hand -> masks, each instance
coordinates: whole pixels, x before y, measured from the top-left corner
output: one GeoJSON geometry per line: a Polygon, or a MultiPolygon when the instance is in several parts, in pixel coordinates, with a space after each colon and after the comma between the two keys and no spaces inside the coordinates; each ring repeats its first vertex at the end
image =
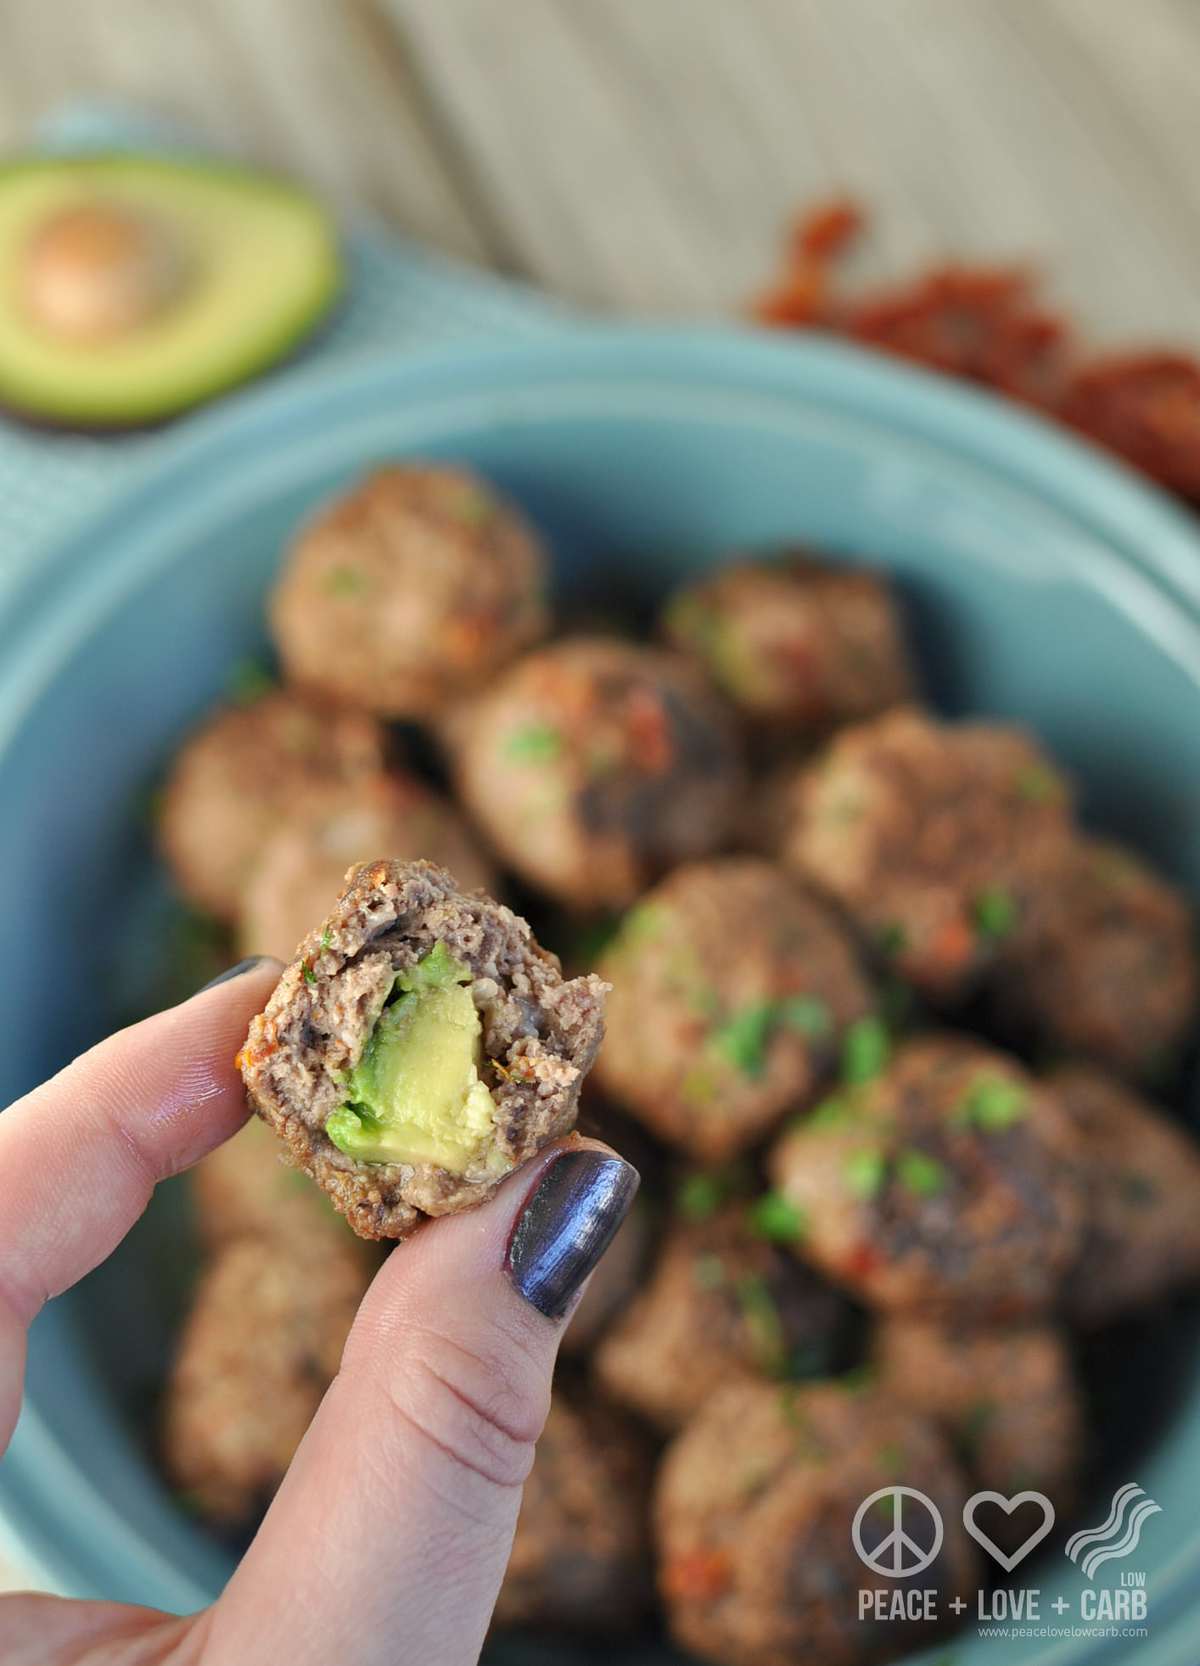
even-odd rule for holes
{"type": "MultiPolygon", "coordinates": [[[[507,1561],[523,1485],[546,1412],[555,1353],[573,1302],[633,1200],[637,1173],[597,1142],[575,1140],[542,1153],[481,1208],[430,1223],[385,1262],[362,1305],[343,1360],[275,1501],[231,1582],[211,1609],[183,1619],[115,1604],[20,1594],[0,1598],[3,1666],[245,1666],[249,1662],[295,1666],[468,1666],[477,1659],[507,1561]]],[[[170,1010],[109,1039],[0,1116],[0,1449],[17,1419],[27,1326],[45,1301],[73,1284],[108,1255],[141,1214],[157,1182],[186,1168],[238,1129],[247,1110],[232,1058],[279,972],[277,963],[259,961],[170,1010]]]]}

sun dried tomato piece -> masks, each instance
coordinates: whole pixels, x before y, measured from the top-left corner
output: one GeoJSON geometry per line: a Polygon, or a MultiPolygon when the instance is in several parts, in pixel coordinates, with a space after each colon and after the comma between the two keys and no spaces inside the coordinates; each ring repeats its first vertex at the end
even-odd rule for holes
{"type": "Polygon", "coordinates": [[[812,209],[799,219],[792,234],[792,247],[798,264],[816,261],[827,261],[841,254],[864,226],[866,218],[862,208],[849,197],[833,199],[812,209]]]}
{"type": "Polygon", "coordinates": [[[1086,365],[1073,376],[1059,407],[1061,419],[1117,453],[1161,483],[1187,497],[1200,501],[1200,361],[1189,355],[1162,350],[1110,356],[1086,365]]]}
{"type": "Polygon", "coordinates": [[[665,1595],[676,1600],[689,1601],[712,1601],[726,1592],[731,1584],[732,1566],[728,1553],[719,1549],[700,1549],[677,1557],[665,1564],[662,1571],[662,1584],[665,1595]]]}

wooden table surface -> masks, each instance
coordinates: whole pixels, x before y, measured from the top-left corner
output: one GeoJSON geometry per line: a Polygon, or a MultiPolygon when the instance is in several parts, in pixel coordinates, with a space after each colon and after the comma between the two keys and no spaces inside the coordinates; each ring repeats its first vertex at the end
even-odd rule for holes
{"type": "Polygon", "coordinates": [[[1101,338],[1200,340],[1200,0],[0,0],[0,149],[20,147],[41,117],[73,98],[98,94],[161,112],[205,140],[302,175],[348,213],[364,205],[437,248],[524,277],[588,307],[652,315],[709,316],[737,307],[771,273],[781,231],[797,203],[846,188],[880,209],[862,275],[904,271],[939,251],[1038,257],[1055,289],[1101,338]]]}

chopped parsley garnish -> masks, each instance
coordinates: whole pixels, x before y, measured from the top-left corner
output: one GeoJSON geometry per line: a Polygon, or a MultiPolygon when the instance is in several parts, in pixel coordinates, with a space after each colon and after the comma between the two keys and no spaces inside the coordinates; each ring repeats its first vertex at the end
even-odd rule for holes
{"type": "Polygon", "coordinates": [[[832,1016],[826,1003],[816,996],[799,994],[780,998],[755,1001],[744,1006],[713,1030],[708,1042],[727,1062],[751,1079],[759,1079],[766,1070],[768,1048],[773,1035],[781,1028],[794,1030],[810,1039],[819,1039],[832,1031],[832,1016]]]}
{"type": "Polygon", "coordinates": [[[677,1212],[689,1221],[699,1223],[712,1217],[727,1199],[728,1194],[725,1181],[720,1175],[702,1172],[697,1172],[686,1176],[676,1191],[675,1200],[677,1212]]]}
{"type": "Polygon", "coordinates": [[[875,1385],[877,1374],[874,1366],[864,1363],[845,1372],[835,1380],[835,1384],[845,1392],[857,1394],[870,1389],[875,1385]]]}
{"type": "Polygon", "coordinates": [[[986,938],[998,941],[1009,935],[1017,922],[1019,911],[1016,901],[1010,892],[998,885],[985,890],[976,897],[974,905],[974,922],[979,933],[986,938]]]}
{"type": "Polygon", "coordinates": [[[800,1130],[829,1130],[845,1127],[856,1119],[856,1109],[848,1095],[835,1095],[823,1100],[807,1116],[801,1115],[794,1120],[793,1126],[800,1130]]]}
{"type": "Polygon", "coordinates": [[[865,1084],[877,1078],[886,1068],[890,1052],[890,1039],[886,1026],[878,1016],[868,1015],[854,1021],[847,1030],[843,1041],[842,1060],[842,1075],[845,1082],[851,1085],[865,1084]]]}
{"type": "Polygon", "coordinates": [[[551,762],[560,756],[563,748],[563,740],[560,732],[549,724],[534,722],[517,729],[510,734],[505,749],[505,756],[514,762],[529,763],[540,763],[551,762]]]}
{"type": "Polygon", "coordinates": [[[323,952],[328,950],[332,944],[332,933],[330,927],[326,926],[323,930],[320,942],[320,948],[323,952]]]}
{"type": "Polygon", "coordinates": [[[827,1037],[833,1030],[833,1017],[827,1003],[818,996],[802,994],[783,998],[777,1004],[777,1020],[782,1026],[796,1030],[810,1039],[817,1040],[827,1037]]]}
{"type": "Polygon", "coordinates": [[[903,953],[909,945],[908,932],[901,922],[890,922],[882,927],[878,934],[877,941],[880,952],[887,957],[892,957],[903,953]]]}
{"type": "Polygon", "coordinates": [[[487,493],[471,488],[466,488],[455,496],[452,507],[455,518],[468,525],[482,525],[487,523],[496,513],[496,503],[487,493]]]}
{"type": "Polygon", "coordinates": [[[807,1221],[804,1211],[779,1192],[769,1191],[754,1201],[747,1210],[747,1220],[751,1231],[757,1236],[776,1243],[796,1243],[803,1238],[807,1229],[807,1221]]]}
{"type": "Polygon", "coordinates": [[[332,568],[326,576],[325,586],[330,594],[341,597],[349,597],[361,594],[367,587],[366,577],[359,569],[344,565],[332,568]]]}
{"type": "Polygon", "coordinates": [[[954,1112],[952,1121],[961,1126],[972,1126],[987,1132],[1004,1131],[1023,1118],[1028,1109],[1028,1093],[1024,1086],[1003,1076],[983,1074],[975,1079],[954,1112]]]}
{"type": "Polygon", "coordinates": [[[306,961],[302,963],[302,973],[304,981],[310,985],[315,985],[318,981],[315,973],[310,963],[306,961]]]}
{"type": "Polygon", "coordinates": [[[919,1197],[929,1197],[937,1195],[944,1190],[947,1182],[947,1175],[944,1165],[928,1154],[916,1149],[901,1151],[896,1160],[896,1172],[901,1185],[919,1197]]]}
{"type": "Polygon", "coordinates": [[[1061,780],[1048,766],[1033,764],[1021,769],[1016,778],[1016,788],[1020,797],[1032,803],[1052,803],[1063,797],[1063,785],[1061,780]]]}
{"type": "Polygon", "coordinates": [[[843,1174],[847,1185],[854,1196],[866,1200],[876,1196],[883,1187],[886,1179],[887,1163],[883,1153],[877,1149],[865,1148],[848,1155],[843,1166],[843,1174]]]}
{"type": "Polygon", "coordinates": [[[782,1374],[786,1367],[786,1350],[784,1329],[777,1305],[765,1278],[758,1274],[745,1274],[737,1280],[735,1291],[756,1359],[761,1368],[773,1374],[782,1374]]]}

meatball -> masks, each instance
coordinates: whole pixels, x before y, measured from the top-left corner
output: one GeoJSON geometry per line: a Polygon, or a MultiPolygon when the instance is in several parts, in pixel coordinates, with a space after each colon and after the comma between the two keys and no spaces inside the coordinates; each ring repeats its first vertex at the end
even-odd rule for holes
{"type": "Polygon", "coordinates": [[[407,773],[363,778],[314,797],[276,828],[262,848],[246,886],[241,914],[240,937],[244,953],[270,953],[287,962],[314,920],[321,918],[341,889],[348,868],[382,850],[397,859],[425,858],[447,868],[464,890],[493,888],[493,873],[456,811],[421,781],[407,773]]]}
{"type": "Polygon", "coordinates": [[[1169,1073],[1195,1023],[1199,993],[1193,917],[1185,898],[1128,852],[1111,843],[1081,838],[1072,841],[1056,868],[1045,878],[1013,938],[1002,946],[997,978],[997,1001],[1002,1020],[1020,1037],[1030,1036],[1061,1052],[1088,1056],[1128,1076],[1152,1079],[1169,1073]]]}
{"type": "Polygon", "coordinates": [[[637,1624],[650,1601],[647,1507],[649,1457],[635,1433],[610,1408],[593,1402],[573,1401],[557,1388],[524,1493],[508,1568],[494,1614],[498,1627],[521,1625],[592,1633],[628,1630],[637,1624]]]}
{"type": "Polygon", "coordinates": [[[486,679],[544,632],[548,620],[543,598],[548,562],[540,541],[517,510],[467,469],[422,463],[381,468],[331,504],[303,529],[290,551],[270,604],[270,624],[288,677],[336,700],[392,718],[424,718],[486,679]]]}
{"type": "Polygon", "coordinates": [[[677,1225],[669,1232],[648,1285],[600,1343],[593,1363],[598,1380],[610,1395],[669,1433],[680,1428],[701,1409],[713,1392],[728,1383],[815,1375],[831,1369],[845,1307],[833,1291],[782,1249],[754,1231],[754,1214],[743,1207],[724,1210],[708,1220],[677,1225]]]}
{"type": "MultiPolygon", "coordinates": [[[[1047,1325],[981,1331],[966,1326],[946,1327],[925,1319],[906,1316],[884,1319],[874,1337],[874,1355],[881,1391],[935,1421],[942,1428],[978,1486],[1009,1496],[1032,1489],[1047,1495],[1060,1519],[1074,1504],[1084,1449],[1083,1408],[1064,1336],[1047,1325]]],[[[1027,1537],[1029,1523],[1018,1511],[1010,1515],[998,1509],[986,1517],[985,1528],[1002,1548],[1013,1549],[1027,1537]]]]}
{"type": "Polygon", "coordinates": [[[1085,1229],[1079,1254],[1066,1283],[1063,1306],[1070,1320],[1093,1327],[1136,1312],[1174,1287],[1200,1279],[1200,1148],[1191,1136],[1128,1087],[1092,1068],[1069,1065],[1052,1074],[1049,1083],[1079,1132],[1085,1200],[1085,1229]]]}
{"type": "Polygon", "coordinates": [[[587,1352],[627,1306],[640,1285],[651,1238],[651,1224],[647,1207],[636,1200],[595,1271],[588,1280],[583,1296],[575,1307],[561,1344],[561,1351],[565,1356],[581,1355],[587,1352]]]}
{"type": "MultiPolygon", "coordinates": [[[[931,1623],[859,1619],[859,1591],[936,1587],[940,1614],[959,1592],[969,1597],[976,1573],[975,1554],[960,1521],[967,1486],[942,1437],[929,1422],[873,1393],[830,1384],[802,1387],[745,1384],[727,1387],[711,1400],[668,1449],[656,1485],[654,1527],[661,1560],[659,1580],[672,1634],[681,1646],[723,1666],[792,1666],[799,1661],[820,1662],[820,1666],[855,1666],[930,1639],[931,1623]],[[944,1521],[943,1544],[931,1565],[905,1582],[874,1573],[856,1554],[850,1531],[861,1506],[879,1490],[902,1485],[919,1490],[933,1503],[944,1521]]],[[[933,1522],[915,1503],[896,1521],[893,1501],[882,1497],[863,1513],[858,1532],[870,1553],[898,1526],[924,1551],[933,1547],[933,1522]]]]}
{"type": "Polygon", "coordinates": [[[210,1153],[189,1174],[191,1190],[201,1241],[214,1252],[247,1235],[277,1243],[305,1241],[330,1231],[337,1237],[350,1237],[345,1221],[302,1172],[288,1163],[285,1149],[262,1121],[252,1117],[240,1132],[210,1153]]]}
{"type": "Polygon", "coordinates": [[[244,1237],[221,1251],[200,1281],[169,1382],[165,1408],[164,1457],[174,1483],[206,1518],[230,1526],[244,1524],[269,1502],[340,1363],[341,1352],[372,1270],[361,1246],[347,1233],[341,1240],[321,1240],[318,1253],[298,1239],[284,1256],[265,1240],[244,1237]]]}
{"type": "Polygon", "coordinates": [[[383,768],[385,745],[382,728],[370,717],[313,706],[289,691],[273,691],[246,705],[223,707],[186,742],[176,759],[164,792],[160,822],[161,846],[181,890],[194,905],[228,923],[236,922],[244,884],[264,842],[310,793],[366,778],[383,768]]]}
{"type": "Polygon", "coordinates": [[[424,1217],[462,1210],[491,1196],[505,1175],[574,1125],[579,1089],[602,1038],[605,985],[595,976],[564,982],[557,959],[537,944],[526,922],[481,893],[462,894],[449,874],[427,862],[380,861],[355,867],[326,922],[309,933],[250,1032],[238,1059],[252,1105],[287,1145],[296,1164],[320,1184],[362,1237],[404,1238],[424,1217]]]}
{"type": "Polygon", "coordinates": [[[748,721],[786,735],[790,742],[820,736],[836,726],[875,715],[911,696],[913,682],[898,611],[887,581],[878,576],[822,563],[797,550],[774,560],[739,560],[681,588],[669,600],[664,613],[664,632],[674,647],[695,657],[748,721]]]}
{"type": "Polygon", "coordinates": [[[609,1037],[596,1069],[599,1085],[661,1137],[681,1147],[699,1162],[717,1163],[761,1138],[786,1111],[809,1102],[835,1067],[844,1030],[871,1009],[872,994],[848,936],[824,904],[775,866],[753,857],[727,857],[680,867],[630,912],[601,961],[602,974],[614,984],[609,1007],[609,1037]]]}
{"type": "Polygon", "coordinates": [[[679,656],[610,639],[567,638],[522,659],[456,719],[449,741],[460,795],[501,859],[529,882],[573,909],[624,908],[651,882],[675,863],[714,851],[730,838],[738,813],[744,775],[732,716],[695,667],[679,656]]]}
{"type": "Polygon", "coordinates": [[[777,1189],[800,1211],[806,1227],[795,1246],[817,1268],[871,1305],[887,1311],[915,1310],[981,1322],[1033,1315],[1050,1309],[1079,1245],[1083,1207],[1078,1167],[1080,1141],[1057,1096],[1007,1056],[967,1038],[943,1036],[911,1040],[876,1078],[848,1090],[792,1124],[773,1150],[770,1166],[777,1189]]]}
{"type": "Polygon", "coordinates": [[[944,725],[913,710],[902,709],[840,733],[820,758],[797,775],[786,795],[782,858],[843,906],[871,944],[932,1001],[953,1001],[967,994],[1025,910],[1034,887],[1057,863],[1070,831],[1067,786],[1027,736],[1013,728],[981,723],[944,725]]]}

